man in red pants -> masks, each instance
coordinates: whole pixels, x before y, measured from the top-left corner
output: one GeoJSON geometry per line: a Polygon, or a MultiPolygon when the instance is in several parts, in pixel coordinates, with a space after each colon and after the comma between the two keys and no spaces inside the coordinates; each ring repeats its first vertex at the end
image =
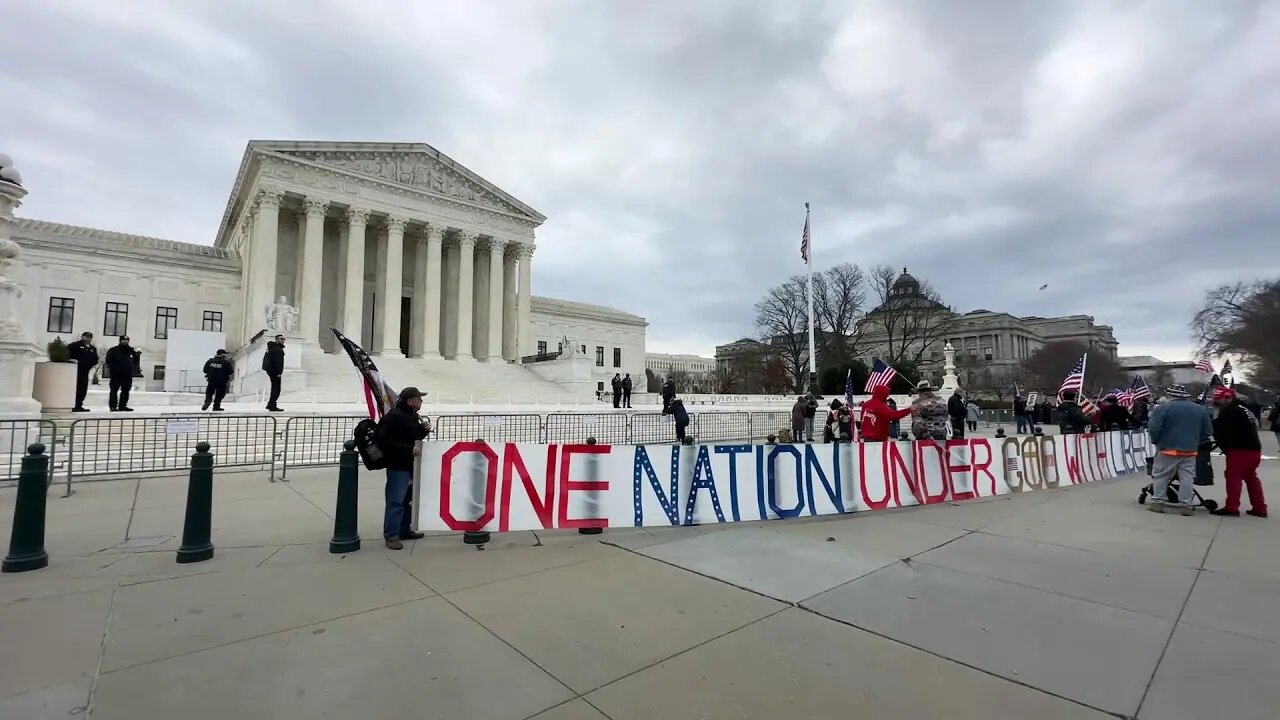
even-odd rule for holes
{"type": "Polygon", "coordinates": [[[1226,500],[1224,506],[1211,512],[1215,515],[1238,517],[1242,482],[1246,487],[1251,507],[1247,514],[1257,517],[1267,517],[1267,508],[1262,485],[1257,473],[1261,459],[1261,447],[1258,432],[1257,418],[1240,401],[1232,388],[1219,388],[1214,395],[1214,403],[1219,409],[1218,417],[1213,421],[1215,441],[1226,457],[1225,481],[1226,487],[1226,500]]]}

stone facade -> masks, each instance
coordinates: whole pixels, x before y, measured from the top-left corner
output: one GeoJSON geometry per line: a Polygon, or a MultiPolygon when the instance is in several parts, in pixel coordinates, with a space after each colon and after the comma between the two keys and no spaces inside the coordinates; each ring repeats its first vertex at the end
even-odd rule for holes
{"type": "Polygon", "coordinates": [[[716,358],[709,358],[695,355],[681,354],[647,353],[645,359],[645,369],[652,370],[657,376],[662,377],[674,371],[681,371],[692,374],[701,375],[715,372],[717,362],[716,358]]]}
{"type": "Polygon", "coordinates": [[[624,370],[643,373],[645,319],[606,308],[539,298],[535,324],[532,272],[536,229],[547,218],[428,145],[396,143],[249,142],[212,247],[26,219],[14,222],[14,238],[27,252],[14,278],[22,289],[22,313],[32,339],[41,344],[59,335],[69,342],[86,329],[96,334],[102,347],[115,343],[105,336],[127,333],[142,354],[147,388],[157,389],[155,366],[164,363],[167,327],[225,331],[229,350],[245,347],[266,329],[265,310],[283,296],[298,312],[297,340],[316,352],[340,350],[328,328],[336,327],[378,357],[514,363],[535,353],[541,329],[574,336],[607,348],[606,366],[612,372],[613,348],[621,348],[624,370]]]}
{"type": "Polygon", "coordinates": [[[644,364],[647,321],[642,317],[604,306],[534,296],[531,311],[532,330],[535,354],[564,352],[563,344],[566,337],[576,346],[575,355],[585,355],[590,363],[593,389],[603,391],[610,388],[610,381],[615,373],[623,375],[630,373],[637,392],[643,392],[644,364]]]}

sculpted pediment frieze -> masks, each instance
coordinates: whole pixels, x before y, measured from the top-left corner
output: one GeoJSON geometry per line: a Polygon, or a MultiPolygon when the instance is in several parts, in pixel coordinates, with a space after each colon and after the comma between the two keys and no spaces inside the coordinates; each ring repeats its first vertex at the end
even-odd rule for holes
{"type": "Polygon", "coordinates": [[[480,184],[424,153],[410,152],[395,152],[285,151],[284,154],[357,175],[362,175],[419,188],[505,212],[523,215],[527,214],[480,184]]]}

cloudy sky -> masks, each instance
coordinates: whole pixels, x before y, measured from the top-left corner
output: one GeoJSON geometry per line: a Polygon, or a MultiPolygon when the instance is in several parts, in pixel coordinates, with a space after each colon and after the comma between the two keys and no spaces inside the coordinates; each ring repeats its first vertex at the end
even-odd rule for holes
{"type": "Polygon", "coordinates": [[[648,317],[650,351],[712,353],[714,345],[752,333],[752,304],[766,287],[804,269],[797,251],[805,201],[813,203],[816,263],[892,263],[934,283],[953,307],[1040,315],[1086,313],[1114,326],[1124,354],[1189,355],[1186,321],[1206,286],[1275,272],[1280,263],[1280,41],[1280,2],[1180,0],[1153,2],[871,2],[668,0],[405,1],[68,1],[7,4],[0,25],[0,148],[15,157],[31,193],[21,215],[205,244],[211,243],[247,139],[426,141],[546,214],[535,262],[535,293],[616,306],[648,317]]]}

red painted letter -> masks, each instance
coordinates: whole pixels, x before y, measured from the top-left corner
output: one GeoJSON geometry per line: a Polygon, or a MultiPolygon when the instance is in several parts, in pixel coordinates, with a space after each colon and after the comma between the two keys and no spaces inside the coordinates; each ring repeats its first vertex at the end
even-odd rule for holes
{"type": "Polygon", "coordinates": [[[571,463],[574,455],[599,455],[608,454],[613,446],[606,445],[594,445],[577,444],[562,446],[559,489],[558,527],[563,529],[576,528],[608,528],[608,519],[602,517],[576,518],[572,519],[568,517],[570,491],[585,491],[596,493],[607,491],[609,487],[608,480],[590,480],[586,481],[570,479],[571,463]]]}

